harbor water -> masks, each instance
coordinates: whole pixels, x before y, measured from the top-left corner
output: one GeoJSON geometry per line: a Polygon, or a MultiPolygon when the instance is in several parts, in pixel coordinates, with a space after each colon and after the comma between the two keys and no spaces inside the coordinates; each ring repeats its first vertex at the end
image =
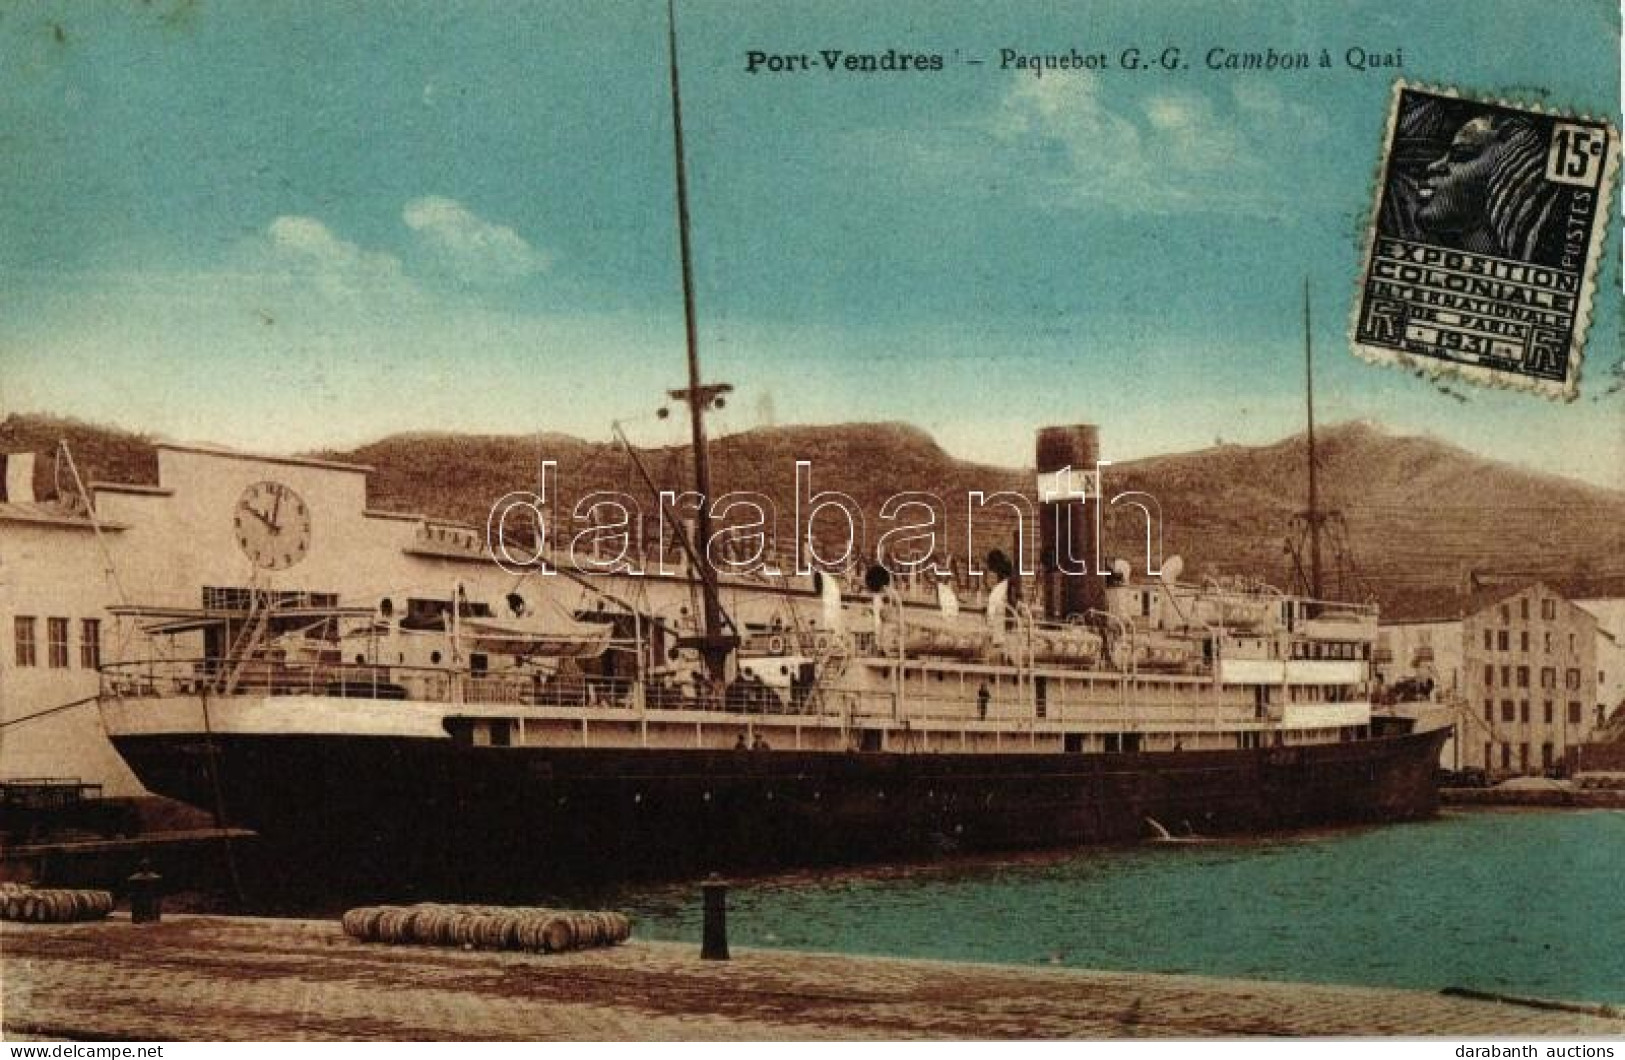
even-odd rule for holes
{"type": "MultiPolygon", "coordinates": [[[[1180,841],[1043,856],[736,881],[729,902],[730,937],[734,945],[905,957],[1435,989],[1450,987],[1618,1005],[1625,1002],[1625,947],[1619,943],[1625,920],[1625,811],[1448,812],[1429,822],[1238,841],[1180,841]]],[[[692,884],[634,889],[615,896],[617,906],[635,915],[639,937],[700,942],[698,888],[692,884]]]]}

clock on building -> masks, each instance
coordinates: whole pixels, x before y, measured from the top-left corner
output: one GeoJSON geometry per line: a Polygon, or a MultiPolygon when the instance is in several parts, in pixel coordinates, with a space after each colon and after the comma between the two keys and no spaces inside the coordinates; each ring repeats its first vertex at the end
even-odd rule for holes
{"type": "Polygon", "coordinates": [[[234,534],[245,555],[258,567],[268,570],[289,569],[307,556],[311,541],[311,517],[309,508],[301,497],[286,485],[272,481],[261,481],[248,487],[239,498],[234,513],[234,534]]]}

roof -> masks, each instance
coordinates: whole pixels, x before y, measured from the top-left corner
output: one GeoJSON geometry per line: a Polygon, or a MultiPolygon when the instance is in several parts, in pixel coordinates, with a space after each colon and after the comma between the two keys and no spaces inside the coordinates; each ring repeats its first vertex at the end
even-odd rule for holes
{"type": "Polygon", "coordinates": [[[312,458],[265,454],[239,451],[224,447],[206,445],[159,442],[154,445],[155,449],[268,463],[368,474],[374,470],[372,466],[312,458]]]}

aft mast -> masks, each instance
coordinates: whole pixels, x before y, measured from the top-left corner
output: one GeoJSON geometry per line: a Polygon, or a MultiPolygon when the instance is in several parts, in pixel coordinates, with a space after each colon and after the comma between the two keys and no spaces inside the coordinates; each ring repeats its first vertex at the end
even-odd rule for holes
{"type": "Polygon", "coordinates": [[[702,384],[698,357],[685,160],[675,24],[674,0],[668,0],[668,32],[670,85],[673,121],[676,195],[687,352],[688,387],[669,391],[670,398],[686,402],[690,412],[695,488],[700,498],[696,526],[696,540],[692,543],[702,596],[701,631],[697,643],[712,691],[719,694],[726,679],[726,663],[736,639],[722,633],[723,615],[715,572],[709,561],[707,548],[712,532],[710,505],[712,494],[704,416],[711,408],[721,407],[723,396],[733,390],[730,384],[702,384]]]}

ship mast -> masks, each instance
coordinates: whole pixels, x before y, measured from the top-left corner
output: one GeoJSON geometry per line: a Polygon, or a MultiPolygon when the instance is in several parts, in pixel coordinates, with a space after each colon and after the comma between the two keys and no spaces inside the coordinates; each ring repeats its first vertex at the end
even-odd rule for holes
{"type": "Polygon", "coordinates": [[[710,506],[712,495],[704,415],[709,409],[721,406],[723,396],[733,390],[730,384],[702,384],[698,356],[686,173],[675,23],[674,0],[668,0],[668,34],[670,85],[673,121],[676,195],[687,352],[688,386],[667,392],[672,399],[686,402],[690,412],[695,488],[700,498],[693,549],[702,595],[701,634],[697,641],[713,691],[719,691],[725,679],[726,662],[734,641],[722,633],[723,613],[714,569],[709,562],[707,549],[712,533],[710,506]]]}
{"type": "Polygon", "coordinates": [[[1308,497],[1305,517],[1309,534],[1310,558],[1309,594],[1313,600],[1323,599],[1321,539],[1321,525],[1324,517],[1319,507],[1318,478],[1314,418],[1313,362],[1309,279],[1304,277],[1304,323],[1307,423],[1308,497]]]}

